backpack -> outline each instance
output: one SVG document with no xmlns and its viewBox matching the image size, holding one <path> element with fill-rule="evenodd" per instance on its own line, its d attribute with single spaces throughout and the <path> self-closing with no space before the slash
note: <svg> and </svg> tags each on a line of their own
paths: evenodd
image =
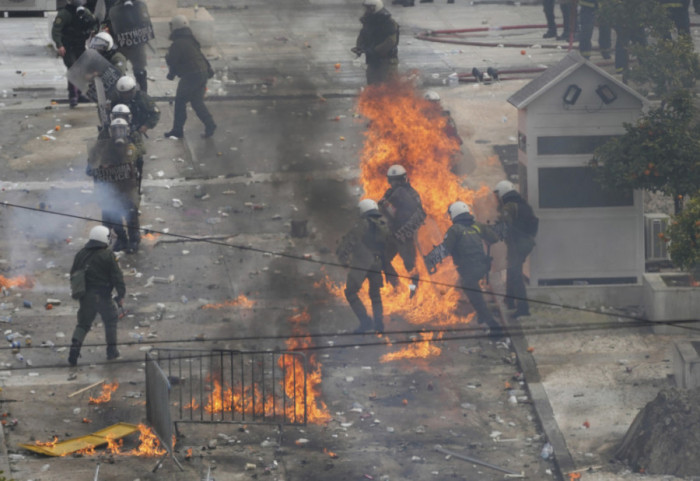
<svg viewBox="0 0 700 481">
<path fill-rule="evenodd" d="M 536 217 L 532 208 L 524 199 L 519 199 L 514 201 L 517 205 L 517 214 L 513 224 L 516 230 L 528 236 L 533 237 L 537 235 L 539 224 L 539 219 Z"/>
<path fill-rule="evenodd" d="M 83 266 L 81 268 L 77 269 L 70 275 L 70 279 L 71 297 L 76 300 L 80 300 L 85 296 L 86 292 L 86 272 L 90 265 L 87 262 L 94 252 L 88 255 L 83 262 Z"/>
</svg>

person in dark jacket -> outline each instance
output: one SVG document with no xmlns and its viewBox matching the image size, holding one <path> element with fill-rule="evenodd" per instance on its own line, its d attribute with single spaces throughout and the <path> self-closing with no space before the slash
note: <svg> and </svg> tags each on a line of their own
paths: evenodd
<svg viewBox="0 0 700 481">
<path fill-rule="evenodd" d="M 117 331 L 118 313 L 111 296 L 113 289 L 117 291 L 116 304 L 121 306 L 126 290 L 122 272 L 109 245 L 109 230 L 103 226 L 96 226 L 91 229 L 88 243 L 76 254 L 71 270 L 71 275 L 80 269 L 85 269 L 85 279 L 86 291 L 83 297 L 79 299 L 80 305 L 77 315 L 77 324 L 72 335 L 68 361 L 71 366 L 76 366 L 85 337 L 91 328 L 95 317 L 99 312 L 104 325 L 108 360 L 117 359 L 120 355 L 117 346 Z"/>
<path fill-rule="evenodd" d="M 114 47 L 114 42 L 112 36 L 108 33 L 104 31 L 98 33 L 90 39 L 89 48 L 97 51 L 116 68 L 117 68 L 122 76 L 126 75 L 127 69 L 127 58 Z"/>
<path fill-rule="evenodd" d="M 188 25 L 186 17 L 179 15 L 173 17 L 170 23 L 171 32 L 170 39 L 172 43 L 166 56 L 166 62 L 169 68 L 168 79 L 173 81 L 176 77 L 180 77 L 176 93 L 174 112 L 173 127 L 169 132 L 165 133 L 165 137 L 171 137 L 182 138 L 184 134 L 184 126 L 187 117 L 186 106 L 189 101 L 199 119 L 204 123 L 205 130 L 201 137 L 207 138 L 212 136 L 217 127 L 204 101 L 207 81 L 213 74 L 209 63 L 202 53 L 199 44 Z"/>
<path fill-rule="evenodd" d="M 153 31 L 146 3 L 141 0 L 115 0 L 106 2 L 106 11 L 107 15 L 103 22 L 103 27 L 112 34 L 117 45 L 118 51 L 126 57 L 131 64 L 136 81 L 143 92 L 148 92 L 148 82 L 147 65 L 148 59 L 146 47 L 148 39 Z M 115 11 L 120 10 L 124 16 L 125 9 L 130 12 L 118 22 L 123 23 L 128 19 L 137 25 L 118 24 Z M 144 37 L 136 41 L 131 42 L 131 34 L 133 30 L 141 32 Z M 120 34 L 125 34 L 116 30 L 125 28 L 132 31 L 127 32 L 129 40 L 125 41 Z"/>
<path fill-rule="evenodd" d="M 479 283 L 490 270 L 491 260 L 484 251 L 483 241 L 492 244 L 498 241 L 498 236 L 490 227 L 475 220 L 468 205 L 458 200 L 449 206 L 448 213 L 453 223 L 446 233 L 443 244 L 447 252 L 451 256 L 459 274 L 461 284 L 477 316 L 477 323 L 487 325 L 489 329 L 496 331 L 501 327 L 494 318 L 484 299 Z"/>
<path fill-rule="evenodd" d="M 533 212 L 531 207 L 515 189 L 511 181 L 503 180 L 496 184 L 494 190 L 499 202 L 499 218 L 496 224 L 499 231 L 505 234 L 503 236 L 507 249 L 506 307 L 516 309 L 514 317 L 530 315 L 529 306 L 523 272 L 523 266 L 528 256 L 534 248 L 538 221 Z"/>
<path fill-rule="evenodd" d="M 414 241 L 416 233 L 425 220 L 426 215 L 423 209 L 420 194 L 410 185 L 405 168 L 400 165 L 392 165 L 387 172 L 387 177 L 390 187 L 378 203 L 381 212 L 388 221 L 394 241 L 390 243 L 387 262 L 391 263 L 396 254 L 400 255 L 407 272 L 411 273 L 416 268 L 416 250 Z"/>
<path fill-rule="evenodd" d="M 388 271 L 386 254 L 391 235 L 387 221 L 379 212 L 377 203 L 371 199 L 363 199 L 358 205 L 361 218 L 341 240 L 336 252 L 339 262 L 352 268 L 347 277 L 345 292 L 345 296 L 351 308 L 360 322 L 360 327 L 353 332 L 358 334 L 372 331 L 383 332 L 384 328 L 383 319 L 383 307 L 380 290 L 383 285 L 382 271 L 395 278 L 395 272 Z M 373 318 L 368 317 L 367 311 L 358 294 L 365 279 L 369 280 L 369 296 L 372 304 Z"/>
<path fill-rule="evenodd" d="M 364 54 L 367 67 L 366 76 L 368 85 L 382 83 L 390 80 L 398 74 L 398 59 L 399 25 L 394 21 L 389 12 L 385 9 L 381 0 L 363 0 L 365 12 L 361 18 L 362 28 L 356 40 L 356 46 L 350 50 L 358 56 Z"/>
<path fill-rule="evenodd" d="M 52 39 L 55 44 L 58 54 L 62 59 L 66 68 L 70 68 L 84 52 L 86 48 L 85 44 L 91 34 L 97 30 L 98 22 L 89 9 L 85 8 L 85 0 L 68 0 L 67 5 L 58 11 L 51 30 Z M 69 103 L 71 108 L 77 106 L 81 94 L 76 86 L 68 82 Z"/>
</svg>

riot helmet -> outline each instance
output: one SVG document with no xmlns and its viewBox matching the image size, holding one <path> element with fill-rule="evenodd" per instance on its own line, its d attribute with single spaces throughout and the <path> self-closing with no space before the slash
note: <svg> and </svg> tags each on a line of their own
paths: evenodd
<svg viewBox="0 0 700 481">
<path fill-rule="evenodd" d="M 384 8 L 382 0 L 363 0 L 363 5 L 367 11 L 369 11 L 373 13 L 381 10 Z"/>
<path fill-rule="evenodd" d="M 114 143 L 119 144 L 126 144 L 129 131 L 129 125 L 127 121 L 122 118 L 116 118 L 111 121 L 109 129 L 110 129 L 110 135 Z"/>
<path fill-rule="evenodd" d="M 102 53 L 112 50 L 114 43 L 112 36 L 108 33 L 103 31 L 98 33 L 90 40 L 89 47 L 90 48 Z"/>
<path fill-rule="evenodd" d="M 378 206 L 377 202 L 371 199 L 362 199 L 358 204 L 358 208 L 362 216 L 373 211 L 378 211 Z"/>
<path fill-rule="evenodd" d="M 504 195 L 510 192 L 515 190 L 513 183 L 507 180 L 502 180 L 495 185 L 494 192 L 498 197 L 500 199 L 502 199 Z"/>
<path fill-rule="evenodd" d="M 124 104 L 118 104 L 114 106 L 111 112 L 111 116 L 113 120 L 119 118 L 126 120 L 129 124 L 131 122 L 132 116 L 130 108 Z"/>
<path fill-rule="evenodd" d="M 67 0 L 67 4 L 79 7 L 83 6 L 86 4 L 86 0 Z"/>
<path fill-rule="evenodd" d="M 131 100 L 135 94 L 137 84 L 135 78 L 131 76 L 125 75 L 120 78 L 117 82 L 116 87 L 119 95 L 121 99 Z"/>
<path fill-rule="evenodd" d="M 430 90 L 432 91 L 427 91 L 424 96 L 425 99 L 434 102 L 438 102 L 440 101 L 440 97 L 438 93 L 434 91 Z"/>
<path fill-rule="evenodd" d="M 400 165 L 396 164 L 389 167 L 387 173 L 387 177 L 389 182 L 392 186 L 399 183 L 405 183 L 407 180 L 407 173 L 405 168 Z"/>
<path fill-rule="evenodd" d="M 92 228 L 89 234 L 89 240 L 97 241 L 109 245 L 109 241 L 110 233 L 109 229 L 104 226 L 100 225 Z"/>
<path fill-rule="evenodd" d="M 448 214 L 450 219 L 454 221 L 456 217 L 463 214 L 467 214 L 471 213 L 470 207 L 465 203 L 461 201 L 458 201 L 451 204 L 448 209 Z"/>
</svg>

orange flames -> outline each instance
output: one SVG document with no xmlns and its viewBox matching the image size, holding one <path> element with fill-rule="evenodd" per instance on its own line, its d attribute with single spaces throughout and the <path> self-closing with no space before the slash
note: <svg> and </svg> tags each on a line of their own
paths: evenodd
<svg viewBox="0 0 700 481">
<path fill-rule="evenodd" d="M 402 350 L 383 355 L 380 359 L 381 362 L 387 362 L 404 359 L 426 358 L 440 355 L 441 349 L 433 345 L 428 341 L 440 339 L 442 338 L 442 333 L 440 332 L 436 334 L 432 333 L 420 333 L 421 340 L 415 340 L 414 343 L 409 344 Z"/>
<path fill-rule="evenodd" d="M 222 303 L 214 304 L 212 303 L 203 305 L 201 309 L 221 309 L 227 307 L 233 307 L 252 308 L 257 303 L 253 300 L 249 300 L 245 295 L 241 295 L 234 300 L 229 300 Z"/>
<path fill-rule="evenodd" d="M 144 457 L 153 457 L 162 456 L 167 453 L 166 449 L 162 446 L 158 438 L 151 428 L 143 424 L 139 424 L 139 446 L 129 451 L 122 451 L 123 443 L 122 439 L 116 440 L 110 437 L 106 437 L 107 445 L 107 452 L 113 455 Z M 76 454 L 86 456 L 92 456 L 96 454 L 95 446 L 91 445 L 74 452 L 62 454 L 62 456 L 66 456 Z M 49 442 L 34 441 L 37 446 L 55 447 L 59 438 L 55 436 L 53 440 Z M 173 447 L 175 444 L 175 437 L 173 437 Z"/>
<path fill-rule="evenodd" d="M 89 404 L 101 404 L 109 402 L 111 399 L 112 393 L 116 391 L 119 386 L 118 382 L 111 383 L 113 384 L 108 383 L 104 383 L 102 387 L 102 392 L 100 396 L 96 398 L 90 396 L 89 400 Z"/>
<path fill-rule="evenodd" d="M 203 409 L 208 413 L 230 412 L 234 410 L 249 414 L 272 416 L 276 412 L 284 411 L 286 417 L 293 421 L 303 420 L 305 414 L 308 423 L 320 424 L 329 421 L 331 417 L 325 404 L 320 398 L 321 365 L 312 354 L 307 359 L 307 371 L 305 376 L 303 364 L 298 356 L 283 355 L 278 358 L 278 366 L 285 372 L 280 383 L 284 391 L 286 400 L 283 406 L 275 405 L 275 400 L 271 395 L 264 397 L 259 386 L 254 384 L 245 387 L 222 385 L 218 380 L 214 380 L 212 391 L 208 396 Z M 295 313 L 289 320 L 294 324 L 292 331 L 295 336 L 287 340 L 287 347 L 291 350 L 312 346 L 311 338 L 305 335 L 306 331 L 302 326 L 310 321 L 310 315 L 305 311 Z M 185 409 L 196 409 L 200 406 L 193 398 Z"/>
<path fill-rule="evenodd" d="M 0 287 L 9 288 L 19 287 L 20 288 L 32 288 L 34 285 L 34 280 L 27 276 L 19 276 L 12 278 L 7 278 L 1 275 L 0 276 Z"/>
<path fill-rule="evenodd" d="M 141 237 L 141 241 L 151 245 L 155 244 L 155 243 L 161 235 L 162 234 L 152 233 L 146 233 Z"/>
<path fill-rule="evenodd" d="M 450 258 L 443 260 L 435 274 L 429 274 L 421 258 L 433 247 L 442 242 L 444 234 L 452 223 L 446 214 L 448 205 L 458 200 L 471 204 L 491 200 L 491 191 L 486 185 L 475 191 L 462 186 L 463 180 L 452 172 L 453 159 L 459 152 L 459 142 L 445 133 L 448 121 L 439 103 L 426 100 L 407 80 L 393 84 L 367 87 L 360 96 L 357 108 L 359 113 L 369 121 L 360 163 L 361 170 L 360 181 L 366 197 L 379 200 L 389 187 L 386 177 L 387 170 L 393 163 L 406 167 L 409 181 L 420 195 L 428 218 L 416 237 L 423 251 L 417 253 L 416 272 L 410 273 L 406 271 L 399 256 L 395 257 L 392 264 L 401 277 L 399 286 L 385 285 L 381 292 L 386 317 L 395 315 L 414 325 L 429 325 L 433 327 L 443 327 L 470 322 L 474 315 L 462 316 L 456 314 L 457 305 L 464 296 L 460 289 L 446 287 L 458 283 L 458 275 Z M 382 357 L 382 361 L 439 355 L 440 349 L 429 349 L 430 344 L 422 341 L 404 348 L 405 353 Z M 343 288 L 326 278 L 321 284 L 337 297 L 344 299 Z M 417 272 L 419 279 L 433 281 L 437 284 L 420 282 L 413 296 L 409 296 L 409 278 Z M 361 297 L 366 306 L 370 302 L 367 292 L 363 289 Z"/>
</svg>

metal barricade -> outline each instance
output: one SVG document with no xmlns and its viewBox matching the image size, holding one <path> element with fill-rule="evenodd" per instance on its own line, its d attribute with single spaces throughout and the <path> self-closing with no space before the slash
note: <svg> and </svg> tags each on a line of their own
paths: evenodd
<svg viewBox="0 0 700 481">
<path fill-rule="evenodd" d="M 236 423 L 290 425 L 305 425 L 307 421 L 307 361 L 304 353 L 284 351 L 251 352 L 223 350 L 154 349 L 149 353 L 166 375 L 171 385 L 170 398 L 167 405 L 177 409 L 171 409 L 175 423 Z M 165 409 L 164 401 L 159 399 L 160 409 Z"/>
</svg>

